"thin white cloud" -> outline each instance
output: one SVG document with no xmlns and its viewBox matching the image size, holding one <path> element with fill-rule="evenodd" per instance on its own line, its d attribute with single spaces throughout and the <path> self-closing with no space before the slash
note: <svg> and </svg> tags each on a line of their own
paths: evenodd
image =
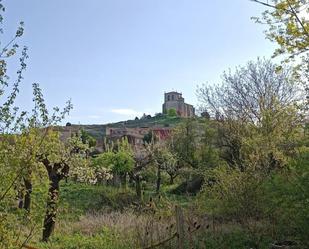
<svg viewBox="0 0 309 249">
<path fill-rule="evenodd" d="M 127 116 L 139 116 L 143 115 L 143 113 L 135 110 L 133 109 L 125 108 L 121 108 L 123 109 L 112 109 L 111 112 L 117 114 Z"/>
</svg>

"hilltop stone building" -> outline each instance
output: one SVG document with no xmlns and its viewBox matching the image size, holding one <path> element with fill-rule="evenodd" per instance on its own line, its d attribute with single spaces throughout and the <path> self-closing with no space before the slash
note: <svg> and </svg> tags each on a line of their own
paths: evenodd
<svg viewBox="0 0 309 249">
<path fill-rule="evenodd" d="M 164 103 L 162 107 L 162 111 L 163 113 L 167 113 L 169 109 L 175 109 L 179 117 L 194 117 L 195 115 L 195 107 L 194 109 L 193 105 L 187 104 L 182 96 L 182 93 L 177 93 L 179 92 L 171 91 L 173 92 L 168 92 L 164 94 Z"/>
<path fill-rule="evenodd" d="M 138 127 L 126 127 L 126 122 L 123 122 L 123 126 L 119 127 L 119 124 L 110 126 L 106 125 L 75 125 L 69 123 L 65 126 L 54 127 L 54 129 L 60 132 L 60 137 L 64 142 L 73 135 L 83 129 L 96 139 L 97 142 L 95 148 L 96 152 L 104 152 L 105 142 L 114 142 L 124 137 L 126 137 L 135 151 L 142 151 L 144 148 L 144 136 L 151 133 L 160 141 L 164 143 L 170 136 L 174 127 L 167 122 L 166 123 L 156 124 L 155 120 L 150 120 L 150 122 L 145 125 L 140 123 L 138 118 L 135 124 Z M 195 117 L 195 110 L 193 105 L 187 104 L 182 96 L 182 94 L 174 91 L 163 94 L 164 96 L 163 113 L 167 113 L 171 109 L 175 109 L 178 116 L 183 117 Z M 151 119 L 151 115 L 145 116 L 146 119 Z"/>
</svg>

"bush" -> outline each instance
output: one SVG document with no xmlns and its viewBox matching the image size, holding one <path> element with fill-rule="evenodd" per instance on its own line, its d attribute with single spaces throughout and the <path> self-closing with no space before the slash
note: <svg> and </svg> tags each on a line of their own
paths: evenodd
<svg viewBox="0 0 309 249">
<path fill-rule="evenodd" d="M 125 190 L 112 187 L 106 187 L 104 192 L 101 194 L 99 204 L 101 207 L 106 208 L 113 210 L 122 210 L 126 208 L 131 206 L 133 202 L 137 202 L 138 200 L 136 194 L 132 191 L 128 189 Z"/>
<path fill-rule="evenodd" d="M 309 209 L 308 205 L 309 195 L 309 155 L 308 148 L 301 148 L 298 157 L 289 163 L 289 168 L 284 170 L 269 172 L 265 175 L 255 169 L 243 171 L 224 167 L 218 168 L 212 171 L 212 177 L 216 180 L 213 186 L 204 186 L 204 191 L 200 194 L 198 203 L 203 212 L 209 213 L 226 221 L 232 221 L 239 225 L 250 237 L 250 241 L 255 243 L 258 248 L 261 248 L 261 243 L 269 238 L 280 242 L 289 240 L 298 245 L 298 248 L 308 248 L 309 244 L 308 238 L 309 226 L 308 222 L 309 218 Z"/>
<path fill-rule="evenodd" d="M 231 249 L 250 248 L 255 248 L 255 245 L 251 237 L 247 232 L 236 227 L 234 227 L 232 231 L 227 232 L 217 233 L 214 234 L 209 232 L 207 233 L 201 233 L 201 235 L 200 236 L 196 238 L 196 243 L 199 247 L 202 244 L 204 245 L 204 248 L 212 249 L 225 248 Z M 269 238 L 265 238 L 261 241 L 259 249 L 270 249 L 269 245 L 271 244 L 271 239 Z"/>
<path fill-rule="evenodd" d="M 300 248 L 309 248 L 309 242 L 308 238 L 309 228 L 309 207 L 308 203 L 309 197 L 309 152 L 307 148 L 301 152 L 295 161 L 290 164 L 290 168 L 285 172 L 281 174 L 274 174 L 270 180 L 265 185 L 265 191 L 267 194 L 265 201 L 267 201 L 271 213 L 277 228 L 278 239 L 282 241 L 289 238 L 297 242 L 300 246 Z"/>
<path fill-rule="evenodd" d="M 177 115 L 176 109 L 171 108 L 170 110 L 169 108 L 167 113 L 169 117 L 176 117 Z"/>
</svg>

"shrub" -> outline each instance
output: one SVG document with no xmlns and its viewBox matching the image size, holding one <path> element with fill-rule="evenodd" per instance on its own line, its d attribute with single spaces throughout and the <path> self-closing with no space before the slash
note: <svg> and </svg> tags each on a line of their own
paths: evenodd
<svg viewBox="0 0 309 249">
<path fill-rule="evenodd" d="M 176 117 L 177 115 L 176 109 L 170 108 L 172 109 L 168 109 L 168 113 L 167 113 L 169 117 Z"/>
</svg>

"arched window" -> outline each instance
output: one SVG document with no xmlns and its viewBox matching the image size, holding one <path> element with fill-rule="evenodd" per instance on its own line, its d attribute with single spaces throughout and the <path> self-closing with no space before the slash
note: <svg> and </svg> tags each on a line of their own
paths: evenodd
<svg viewBox="0 0 309 249">
<path fill-rule="evenodd" d="M 174 95 L 172 95 L 172 100 L 174 100 Z"/>
<path fill-rule="evenodd" d="M 167 98 L 168 101 L 170 101 L 170 95 L 168 95 Z"/>
</svg>

